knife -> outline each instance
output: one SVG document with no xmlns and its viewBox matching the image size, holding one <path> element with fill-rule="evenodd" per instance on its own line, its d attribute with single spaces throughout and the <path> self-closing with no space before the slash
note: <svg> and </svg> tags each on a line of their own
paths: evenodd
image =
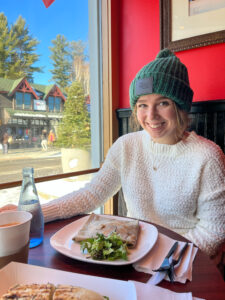
<svg viewBox="0 0 225 300">
<path fill-rule="evenodd" d="M 150 279 L 147 282 L 147 283 L 152 285 L 156 285 L 162 281 L 166 276 L 168 272 L 168 270 L 164 271 L 159 271 L 152 275 Z"/>
<path fill-rule="evenodd" d="M 176 249 L 178 245 L 178 244 L 177 240 L 173 245 L 164 259 L 159 269 L 155 270 L 156 272 L 148 281 L 147 283 L 154 285 L 156 285 L 163 280 L 166 276 L 169 270 L 171 262 L 172 262 L 172 256 Z M 161 267 L 162 268 L 164 269 L 161 271 L 159 271 Z M 163 268 L 167 268 L 166 270 Z"/>
</svg>

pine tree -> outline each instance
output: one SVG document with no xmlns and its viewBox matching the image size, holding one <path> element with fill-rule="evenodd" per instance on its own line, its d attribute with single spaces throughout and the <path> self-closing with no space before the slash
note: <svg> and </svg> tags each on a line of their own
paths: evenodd
<svg viewBox="0 0 225 300">
<path fill-rule="evenodd" d="M 14 42 L 11 48 L 11 56 L 9 74 L 15 78 L 26 77 L 29 81 L 33 81 L 33 72 L 43 72 L 41 67 L 32 66 L 38 61 L 39 57 L 35 52 L 39 43 L 37 39 L 32 37 L 29 33 L 29 29 L 26 25 L 26 21 L 20 15 L 16 22 L 12 26 L 12 33 Z"/>
<path fill-rule="evenodd" d="M 90 116 L 88 112 L 87 107 L 85 100 L 85 96 L 83 88 L 81 83 L 77 81 L 74 81 L 68 91 L 68 96 L 64 108 L 62 122 L 59 124 L 58 133 L 57 145 L 60 146 L 72 148 L 78 148 L 89 149 L 91 143 L 90 120 Z"/>
<path fill-rule="evenodd" d="M 53 62 L 53 66 L 54 68 L 49 71 L 53 74 L 51 80 L 55 82 L 60 88 L 65 89 L 71 82 L 70 83 L 71 63 L 71 56 L 68 48 L 69 44 L 64 36 L 59 34 L 60 35 L 57 35 L 55 40 L 52 40 L 53 47 L 49 47 L 52 52 L 52 54 L 50 57 Z"/>
<path fill-rule="evenodd" d="M 5 77 L 5 71 L 7 67 L 7 57 L 9 56 L 8 49 L 8 45 L 9 39 L 8 40 L 9 35 L 9 32 L 7 19 L 3 13 L 0 13 L 0 77 Z"/>
<path fill-rule="evenodd" d="M 26 27 L 25 20 L 20 16 L 15 23 L 9 29 L 7 18 L 4 13 L 0 13 L 0 77 L 15 79 L 23 77 L 27 77 L 31 81 L 34 72 L 42 72 L 42 68 L 36 67 L 32 65 L 38 61 L 39 57 L 35 52 L 37 46 L 39 42 L 35 39 L 30 36 L 28 28 Z"/>
<path fill-rule="evenodd" d="M 15 41 L 16 39 L 15 35 L 13 35 L 12 29 L 9 28 L 7 18 L 4 14 L 5 13 L 0 13 L 0 77 L 5 78 L 14 78 L 10 76 L 11 58 L 12 53 L 15 51 L 14 48 Z"/>
</svg>

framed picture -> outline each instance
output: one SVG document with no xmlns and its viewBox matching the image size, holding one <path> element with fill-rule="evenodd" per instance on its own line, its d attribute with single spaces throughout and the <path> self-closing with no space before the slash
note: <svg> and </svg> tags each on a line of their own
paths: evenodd
<svg viewBox="0 0 225 300">
<path fill-rule="evenodd" d="M 225 0 L 210 1 L 186 0 L 160 0 L 160 45 L 161 49 L 168 48 L 175 52 L 219 43 L 225 42 Z"/>
</svg>

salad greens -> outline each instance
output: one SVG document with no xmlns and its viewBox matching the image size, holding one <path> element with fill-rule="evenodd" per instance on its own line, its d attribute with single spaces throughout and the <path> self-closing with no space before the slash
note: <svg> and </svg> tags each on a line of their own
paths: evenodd
<svg viewBox="0 0 225 300">
<path fill-rule="evenodd" d="M 127 260 L 127 253 L 128 251 L 126 243 L 122 241 L 121 237 L 115 232 L 112 232 L 109 236 L 105 236 L 102 234 L 97 233 L 97 234 L 96 238 L 90 238 L 86 239 L 80 243 L 81 247 L 81 251 L 85 254 L 90 254 L 91 259 L 100 260 L 108 260 L 113 261 L 117 259 L 122 259 Z"/>
</svg>

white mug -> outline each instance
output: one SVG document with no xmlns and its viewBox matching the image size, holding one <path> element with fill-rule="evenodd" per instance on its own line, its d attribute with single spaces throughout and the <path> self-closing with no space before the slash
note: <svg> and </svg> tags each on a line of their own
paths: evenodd
<svg viewBox="0 0 225 300">
<path fill-rule="evenodd" d="M 27 262 L 28 258 L 29 246 L 29 241 L 30 225 L 32 217 L 31 213 L 24 211 L 13 211 L 9 212 L 4 212 L 0 213 L 0 268 L 12 261 L 23 262 Z"/>
</svg>

